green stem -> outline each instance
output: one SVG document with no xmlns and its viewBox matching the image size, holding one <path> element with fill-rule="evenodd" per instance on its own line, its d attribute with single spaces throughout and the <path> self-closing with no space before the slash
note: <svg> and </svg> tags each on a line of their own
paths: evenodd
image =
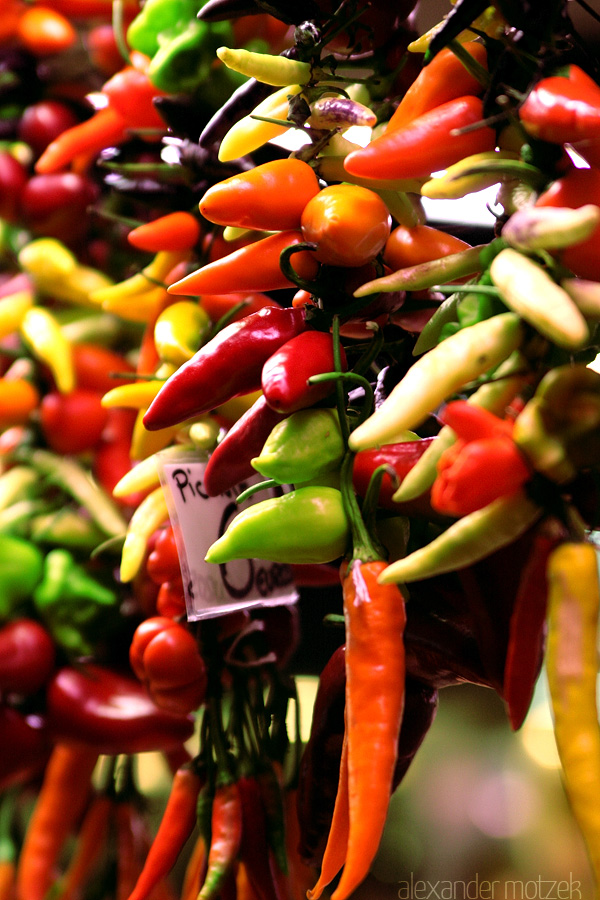
<svg viewBox="0 0 600 900">
<path fill-rule="evenodd" d="M 319 286 L 317 281 L 308 281 L 297 274 L 291 263 L 291 257 L 295 253 L 307 250 L 313 251 L 317 249 L 317 245 L 311 242 L 304 242 L 292 245 L 283 249 L 280 254 L 279 261 L 281 270 L 285 277 L 300 289 L 309 292 L 310 294 L 317 293 L 315 289 Z"/>
<path fill-rule="evenodd" d="M 335 385 L 336 391 L 336 403 L 344 446 L 347 447 L 350 430 L 346 410 L 346 394 L 344 390 L 343 382 L 338 378 Z M 333 351 L 335 371 L 336 375 L 343 374 L 343 370 L 341 359 L 340 324 L 339 317 L 334 315 L 332 325 Z"/>
<path fill-rule="evenodd" d="M 120 54 L 128 65 L 132 65 L 129 48 L 125 35 L 124 16 L 124 7 L 123 0 L 113 0 L 112 7 L 112 25 L 115 41 Z"/>
<path fill-rule="evenodd" d="M 450 49 L 463 65 L 468 72 L 485 88 L 489 87 L 490 80 L 490 76 L 487 70 L 479 63 L 474 58 L 456 39 L 452 39 L 448 44 L 448 49 Z"/>
<path fill-rule="evenodd" d="M 361 513 L 353 485 L 352 476 L 355 453 L 348 451 L 343 461 L 341 469 L 341 490 L 344 506 L 351 528 L 353 549 L 352 558 L 363 562 L 369 562 L 381 559 L 381 555 L 378 553 Z"/>
<path fill-rule="evenodd" d="M 271 488 L 279 485 L 279 483 L 273 479 L 268 479 L 253 485 L 252 485 L 242 492 L 236 497 L 236 503 L 239 504 L 243 503 L 246 499 L 263 490 Z"/>
</svg>

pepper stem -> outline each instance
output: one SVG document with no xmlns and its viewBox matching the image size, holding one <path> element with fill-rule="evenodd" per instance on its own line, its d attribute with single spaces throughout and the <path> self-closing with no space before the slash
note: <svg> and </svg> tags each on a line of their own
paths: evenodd
<svg viewBox="0 0 600 900">
<path fill-rule="evenodd" d="M 353 486 L 352 477 L 354 458 L 355 454 L 349 450 L 343 460 L 341 471 L 341 490 L 344 507 L 350 524 L 352 539 L 352 560 L 359 560 L 363 563 L 376 561 L 382 558 L 377 549 L 363 518 Z"/>
</svg>

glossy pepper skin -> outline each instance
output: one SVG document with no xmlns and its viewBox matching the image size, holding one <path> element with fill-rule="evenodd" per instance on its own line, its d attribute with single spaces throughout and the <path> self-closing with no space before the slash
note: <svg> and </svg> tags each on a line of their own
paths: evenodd
<svg viewBox="0 0 600 900">
<path fill-rule="evenodd" d="M 259 389 L 263 365 L 278 348 L 305 329 L 305 316 L 302 310 L 274 307 L 267 307 L 225 327 L 167 380 L 144 415 L 144 426 L 151 431 L 174 425 L 187 419 L 210 411 L 228 400 Z M 244 366 L 239 366 L 240 360 L 244 360 Z"/>
<path fill-rule="evenodd" d="M 244 415 L 236 421 L 211 454 L 204 473 L 203 486 L 208 496 L 215 496 L 230 490 L 241 482 L 256 474 L 252 464 L 253 458 L 260 454 L 266 441 L 273 430 L 285 417 L 271 408 L 262 394 Z"/>
<path fill-rule="evenodd" d="M 288 414 L 312 406 L 329 395 L 333 389 L 333 382 L 326 381 L 309 385 L 309 377 L 334 371 L 335 367 L 333 339 L 330 333 L 314 331 L 304 331 L 281 346 L 264 364 L 261 377 L 261 386 L 267 403 L 277 412 Z M 345 351 L 340 346 L 341 364 L 342 370 L 346 370 L 347 364 Z"/>
<path fill-rule="evenodd" d="M 280 484 L 297 484 L 312 480 L 338 468 L 344 454 L 344 445 L 338 415 L 335 410 L 327 408 L 310 408 L 297 411 L 286 417 L 273 428 L 262 448 L 259 455 L 251 460 L 252 467 L 266 478 L 272 478 Z"/>
<path fill-rule="evenodd" d="M 138 681 L 132 677 L 96 664 L 90 664 L 83 670 L 67 667 L 60 669 L 49 682 L 47 690 L 47 722 L 50 733 L 62 740 L 92 745 L 101 753 L 112 755 L 117 754 L 176 749 L 193 734 L 194 720 L 188 716 L 173 714 L 158 708 Z"/>
</svg>

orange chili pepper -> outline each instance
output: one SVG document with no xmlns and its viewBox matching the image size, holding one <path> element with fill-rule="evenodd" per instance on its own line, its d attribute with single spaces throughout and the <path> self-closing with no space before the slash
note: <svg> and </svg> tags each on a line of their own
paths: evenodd
<svg viewBox="0 0 600 900">
<path fill-rule="evenodd" d="M 476 95 L 483 92 L 483 86 L 467 69 L 450 48 L 443 48 L 427 66 L 422 69 L 407 90 L 389 121 L 386 132 L 396 131 L 426 112 L 456 98 L 471 94 Z M 462 45 L 463 49 L 471 55 L 480 66 L 487 66 L 487 52 L 483 43 L 472 41 Z"/>
<path fill-rule="evenodd" d="M 196 900 L 198 894 L 205 877 L 207 857 L 207 851 L 206 842 L 204 836 L 200 834 L 197 838 L 187 863 L 184 875 L 181 893 L 181 900 Z"/>
<path fill-rule="evenodd" d="M 114 807 L 114 800 L 108 794 L 98 794 L 93 799 L 83 820 L 79 833 L 75 851 L 64 876 L 61 880 L 61 900 L 77 900 L 81 895 L 82 890 L 93 871 L 96 863 L 105 847 L 105 843 L 108 835 L 110 820 Z"/>
<path fill-rule="evenodd" d="M 5 43 L 12 39 L 17 33 L 20 20 L 27 7 L 21 0 L 5 0 L 0 21 L 0 43 Z"/>
<path fill-rule="evenodd" d="M 308 900 L 318 900 L 327 884 L 329 884 L 338 873 L 344 864 L 348 848 L 349 828 L 348 764 L 348 736 L 346 731 L 342 748 L 338 786 L 332 820 L 326 847 L 323 856 L 319 878 L 313 889 L 307 892 Z"/>
<path fill-rule="evenodd" d="M 37 56 L 60 53 L 65 51 L 77 41 L 77 33 L 73 26 L 63 14 L 49 7 L 38 5 L 27 8 L 19 20 L 16 33 L 18 38 L 31 53 Z"/>
<path fill-rule="evenodd" d="M 97 154 L 107 147 L 124 142 L 127 134 L 127 125 L 122 115 L 110 106 L 108 106 L 94 113 L 91 118 L 63 132 L 48 145 L 35 164 L 36 173 L 44 174 L 57 171 L 65 167 L 81 154 Z"/>
<path fill-rule="evenodd" d="M 60 743 L 55 745 L 45 771 L 43 783 L 27 828 L 17 867 L 17 900 L 43 900 L 56 878 L 55 867 L 64 843 L 88 802 L 92 773 L 98 759 L 98 752 L 89 745 L 69 745 Z"/>
<path fill-rule="evenodd" d="M 211 320 L 215 322 L 231 312 L 236 305 L 242 303 L 245 305 L 232 315 L 229 321 L 237 321 L 252 313 L 256 312 L 267 306 L 278 306 L 278 302 L 267 295 L 260 292 L 238 292 L 227 294 L 205 294 L 200 297 L 200 303 L 202 307 L 208 314 Z"/>
<path fill-rule="evenodd" d="M 0 425 L 2 429 L 16 425 L 24 425 L 28 420 L 30 415 L 38 406 L 40 402 L 40 396 L 36 387 L 30 382 L 23 378 L 12 379 L 0 378 Z"/>
<path fill-rule="evenodd" d="M 155 253 L 163 251 L 180 251 L 192 249 L 200 239 L 201 233 L 201 227 L 197 218 L 191 214 L 184 211 L 178 211 L 163 216 L 150 222 L 142 224 L 128 233 L 127 239 L 130 244 L 138 249 Z"/>
<path fill-rule="evenodd" d="M 483 101 L 470 94 L 451 100 L 424 113 L 401 128 L 382 134 L 365 147 L 351 152 L 344 161 L 345 170 L 352 175 L 374 179 L 398 179 L 428 177 L 434 172 L 444 169 L 465 157 L 481 152 L 493 150 L 495 145 L 495 130 L 483 124 Z"/>
<path fill-rule="evenodd" d="M 391 233 L 383 249 L 384 262 L 394 271 L 438 259 L 469 248 L 469 244 L 453 235 L 438 229 L 425 225 L 408 226 L 398 225 Z"/>
<path fill-rule="evenodd" d="M 217 897 L 232 871 L 234 863 L 240 848 L 242 836 L 242 815 L 240 791 L 237 783 L 230 780 L 228 775 L 224 775 L 222 781 L 217 783 L 212 807 L 211 822 L 211 840 L 208 858 L 208 868 L 205 880 L 197 900 L 210 900 Z"/>
</svg>

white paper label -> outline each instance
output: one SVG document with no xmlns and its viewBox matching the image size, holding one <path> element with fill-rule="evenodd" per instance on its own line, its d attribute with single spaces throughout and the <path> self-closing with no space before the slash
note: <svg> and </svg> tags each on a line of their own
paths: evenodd
<svg viewBox="0 0 600 900">
<path fill-rule="evenodd" d="M 258 479 L 253 479 L 218 497 L 210 497 L 203 491 L 203 477 L 207 460 L 183 451 L 180 458 L 174 458 L 172 451 L 160 460 L 160 476 L 174 530 L 183 578 L 188 619 L 192 621 L 215 616 L 238 609 L 296 603 L 298 596 L 290 566 L 258 559 L 237 560 L 221 565 L 207 563 L 204 558 L 208 549 L 225 531 L 229 523 L 240 510 L 273 494 L 267 491 L 261 492 L 238 506 L 235 497 Z"/>
</svg>

